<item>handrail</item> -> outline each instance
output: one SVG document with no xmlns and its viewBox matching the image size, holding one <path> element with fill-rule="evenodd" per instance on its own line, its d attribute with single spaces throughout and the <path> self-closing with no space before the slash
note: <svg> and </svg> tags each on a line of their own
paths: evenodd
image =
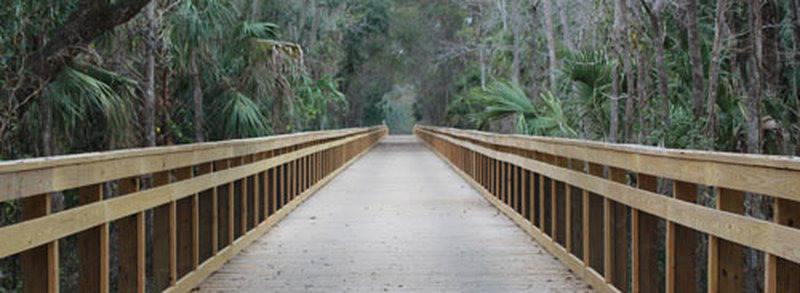
<svg viewBox="0 0 800 293">
<path fill-rule="evenodd" d="M 143 148 L 28 159 L 0 162 L 0 202 L 42 193 L 69 189 L 81 186 L 123 178 L 206 163 L 231 157 L 243 156 L 315 141 L 334 139 L 360 133 L 370 132 L 372 128 L 356 128 L 342 130 L 309 132 L 267 137 L 160 147 Z"/>
<path fill-rule="evenodd" d="M 574 271 L 594 286 L 608 292 L 694 292 L 704 280 L 697 267 L 706 267 L 708 292 L 739 292 L 744 284 L 744 266 L 745 246 L 765 253 L 765 292 L 800 290 L 800 202 L 800 164 L 797 158 L 662 149 L 562 139 L 497 134 L 417 125 L 415 132 L 486 197 Z M 775 215 L 771 221 L 745 216 L 745 194 L 765 194 L 774 199 Z M 698 203 L 698 192 L 713 190 L 716 196 L 715 208 Z M 709 258 L 699 260 L 695 252 L 706 250 Z M 666 252 L 666 264 L 659 262 L 658 254 Z M 666 196 L 659 192 L 659 184 L 670 193 Z M 707 238 L 707 244 L 698 240 Z"/>
<path fill-rule="evenodd" d="M 57 292 L 59 288 L 59 242 L 76 234 L 79 258 L 78 289 L 82 292 L 108 292 L 113 282 L 121 292 L 142 292 L 146 290 L 187 292 L 263 233 L 375 144 L 388 130 L 383 126 L 312 132 L 271 137 L 85 154 L 6 162 L 0 163 L 0 201 L 19 200 L 22 210 L 22 221 L 0 228 L 0 259 L 19 255 L 25 292 Z M 52 212 L 51 194 L 57 192 L 78 198 L 79 205 L 60 211 Z M 111 238 L 116 239 L 118 269 L 115 282 L 110 281 Z M 152 272 L 145 273 L 146 248 L 152 251 Z M 111 237 L 113 222 L 116 237 Z"/>
</svg>

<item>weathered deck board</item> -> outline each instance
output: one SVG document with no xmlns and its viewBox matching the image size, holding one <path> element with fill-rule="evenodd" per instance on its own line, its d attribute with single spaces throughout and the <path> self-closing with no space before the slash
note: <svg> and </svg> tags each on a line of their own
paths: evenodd
<svg viewBox="0 0 800 293">
<path fill-rule="evenodd" d="M 197 288 L 202 292 L 381 292 L 589 292 L 588 286 L 576 277 L 511 221 L 497 211 L 443 162 L 412 137 L 387 137 L 382 143 L 312 197 L 260 239 L 244 250 Z"/>
</svg>

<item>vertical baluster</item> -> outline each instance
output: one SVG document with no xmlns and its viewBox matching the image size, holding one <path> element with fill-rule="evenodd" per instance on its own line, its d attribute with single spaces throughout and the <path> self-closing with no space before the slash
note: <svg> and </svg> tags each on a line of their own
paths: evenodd
<svg viewBox="0 0 800 293">
<path fill-rule="evenodd" d="M 610 230 L 606 233 L 610 233 L 611 249 L 612 280 L 615 287 L 624 292 L 628 291 L 629 278 L 629 260 L 628 247 L 629 241 L 628 226 L 630 218 L 628 214 L 628 207 L 615 201 L 609 201 L 610 213 Z M 610 179 L 615 182 L 626 185 L 628 184 L 627 172 L 626 170 L 613 167 L 609 167 Z"/>
<path fill-rule="evenodd" d="M 632 272 L 633 276 L 633 292 L 662 292 L 664 288 L 659 283 L 659 262 L 658 258 L 659 248 L 658 243 L 659 237 L 658 219 L 657 217 L 639 210 L 633 209 L 631 214 L 632 224 L 632 245 L 633 268 Z M 653 176 L 641 173 L 637 173 L 637 188 L 643 190 L 653 192 L 657 192 L 657 178 Z"/>
<path fill-rule="evenodd" d="M 697 236 L 695 231 L 689 228 L 670 222 L 667 223 L 667 292 L 672 293 L 695 292 L 697 287 L 696 283 L 698 279 L 695 271 L 696 265 L 696 258 Z M 677 180 L 673 182 L 673 195 L 676 199 L 693 203 L 697 201 L 697 185 Z"/>
<path fill-rule="evenodd" d="M 215 239 L 214 255 L 215 255 L 228 244 L 233 232 L 229 225 L 231 223 L 230 218 L 232 218 L 229 207 L 232 196 L 231 189 L 232 183 L 228 182 L 215 188 L 215 207 L 214 211 L 216 212 L 213 230 L 215 233 L 213 234 Z M 229 161 L 225 159 L 214 162 L 214 172 L 221 172 L 229 168 Z"/>
<path fill-rule="evenodd" d="M 194 224 L 198 226 L 195 230 L 199 234 L 194 237 L 196 246 L 198 244 L 198 254 L 193 261 L 193 269 L 197 269 L 200 263 L 207 258 L 213 255 L 212 244 L 214 240 L 212 236 L 212 228 L 213 224 L 216 220 L 215 213 L 215 188 L 203 191 L 196 195 L 197 203 L 193 212 Z M 213 168 L 212 163 L 204 163 L 197 166 L 197 175 L 201 176 L 212 172 Z"/>
<path fill-rule="evenodd" d="M 195 232 L 196 223 L 194 217 L 194 211 L 197 205 L 197 194 L 193 194 L 188 197 L 183 198 L 177 202 L 176 211 L 176 231 L 177 235 L 176 244 L 177 263 L 176 268 L 176 276 L 174 282 L 192 270 L 194 266 L 194 257 L 198 254 L 195 240 L 196 230 Z M 181 181 L 193 178 L 193 166 L 176 169 L 176 180 Z"/>
<path fill-rule="evenodd" d="M 771 254 L 766 254 L 766 260 L 765 293 L 786 292 L 800 292 L 800 265 Z M 800 202 L 793 201 L 776 197 L 774 205 L 775 210 L 774 219 L 778 224 L 789 226 L 796 229 L 800 228 Z"/>
<path fill-rule="evenodd" d="M 118 275 L 118 286 L 120 292 L 134 292 L 143 293 L 145 289 L 145 218 L 143 211 L 124 218 L 117 221 L 119 236 L 118 262 L 119 266 Z M 123 195 L 139 191 L 139 177 L 126 178 L 119 180 L 118 195 Z"/>
<path fill-rule="evenodd" d="M 80 262 L 79 271 L 79 290 L 82 292 L 109 292 L 109 227 L 108 223 L 104 223 L 77 234 L 78 248 L 78 254 Z M 103 184 L 94 184 L 87 186 L 81 187 L 79 193 L 79 204 L 84 205 L 89 204 L 103 200 Z"/>
<path fill-rule="evenodd" d="M 59 292 L 59 283 L 58 274 L 59 268 L 58 241 L 54 241 L 34 248 L 29 249 L 21 253 L 20 262 L 20 268 L 22 273 L 23 283 L 23 292 Z M 20 200 L 23 220 L 29 220 L 45 216 L 51 213 L 52 201 L 50 193 L 26 197 Z"/>
<path fill-rule="evenodd" d="M 602 274 L 607 282 L 610 282 L 610 274 L 607 268 L 610 264 L 607 255 L 610 255 L 609 247 L 606 242 L 609 242 L 608 234 L 610 223 L 607 212 L 608 204 L 608 199 L 592 193 L 587 193 L 588 197 L 590 229 L 589 234 L 589 238 L 592 245 L 589 252 L 589 264 L 597 271 Z M 603 178 L 604 176 L 604 166 L 593 163 L 589 163 L 588 173 L 593 176 Z"/>
<path fill-rule="evenodd" d="M 175 221 L 176 205 L 173 200 L 168 203 L 154 208 L 153 212 L 152 233 L 153 285 L 156 290 L 160 291 L 165 289 L 173 283 L 176 276 L 175 271 L 175 263 L 176 257 L 174 251 L 176 230 Z M 171 177 L 170 171 L 163 171 L 153 174 L 153 188 L 166 185 L 170 183 Z"/>
<path fill-rule="evenodd" d="M 709 253 L 708 292 L 742 292 L 744 285 L 744 261 L 745 255 L 743 246 L 709 235 Z M 715 189 L 716 195 L 717 209 L 738 214 L 743 215 L 745 211 L 744 201 L 745 197 L 745 192 L 716 187 Z"/>
</svg>

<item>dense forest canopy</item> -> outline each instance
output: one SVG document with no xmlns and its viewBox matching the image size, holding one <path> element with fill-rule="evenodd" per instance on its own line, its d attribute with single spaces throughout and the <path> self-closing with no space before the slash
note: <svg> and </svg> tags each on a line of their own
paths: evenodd
<svg viewBox="0 0 800 293">
<path fill-rule="evenodd" d="M 154 0 L 148 1 L 10 0 L 0 10 L 0 64 L 2 103 L 0 107 L 1 152 L 3 159 L 258 136 L 307 130 L 360 126 L 387 123 L 394 133 L 408 133 L 415 123 L 675 147 L 772 154 L 797 154 L 800 149 L 798 74 L 800 34 L 800 7 L 793 0 L 435 0 Z"/>
</svg>

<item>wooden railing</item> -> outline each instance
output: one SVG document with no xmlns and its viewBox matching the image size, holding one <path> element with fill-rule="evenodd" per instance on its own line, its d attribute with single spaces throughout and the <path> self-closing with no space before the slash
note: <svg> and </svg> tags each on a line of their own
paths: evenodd
<svg viewBox="0 0 800 293">
<path fill-rule="evenodd" d="M 60 275 L 65 273 L 59 263 L 59 242 L 69 237 L 77 237 L 77 289 L 81 292 L 100 292 L 189 291 L 268 229 L 377 142 L 387 131 L 385 127 L 364 128 L 303 133 L 262 138 L 86 154 L 5 162 L 0 163 L 0 202 L 18 201 L 22 210 L 22 221 L 0 228 L 0 258 L 19 257 L 23 292 L 58 292 Z M 59 211 L 51 211 L 53 193 L 60 193 L 78 203 Z"/>
<path fill-rule="evenodd" d="M 800 162 L 797 158 L 664 149 L 573 140 L 498 134 L 417 125 L 414 132 L 450 164 L 489 200 L 578 275 L 582 277 L 597 290 L 608 292 L 743 292 L 746 282 L 753 282 L 768 292 L 800 292 Z M 746 196 L 763 195 L 763 202 L 770 203 L 774 216 L 767 215 L 767 220 L 746 216 Z M 747 270 L 746 255 L 764 269 Z M 700 204 L 701 192 L 707 192 L 716 202 Z"/>
</svg>

